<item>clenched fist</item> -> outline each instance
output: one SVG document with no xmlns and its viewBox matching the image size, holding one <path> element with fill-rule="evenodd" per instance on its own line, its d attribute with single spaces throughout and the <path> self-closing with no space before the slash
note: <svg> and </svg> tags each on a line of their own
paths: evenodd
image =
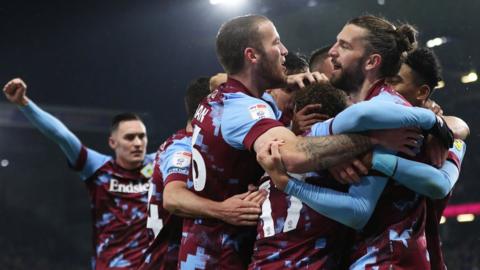
<svg viewBox="0 0 480 270">
<path fill-rule="evenodd" d="M 28 99 L 26 96 L 26 92 L 27 86 L 23 80 L 19 78 L 15 78 L 10 81 L 4 86 L 3 91 L 6 97 L 10 102 L 20 106 L 26 106 L 28 103 Z"/>
</svg>

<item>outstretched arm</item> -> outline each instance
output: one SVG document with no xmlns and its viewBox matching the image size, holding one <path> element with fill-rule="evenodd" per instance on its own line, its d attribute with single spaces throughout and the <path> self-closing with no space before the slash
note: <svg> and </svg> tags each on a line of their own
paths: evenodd
<svg viewBox="0 0 480 270">
<path fill-rule="evenodd" d="M 287 194 L 295 196 L 317 212 L 340 223 L 357 230 L 362 229 L 368 221 L 373 213 L 377 202 L 388 180 L 386 177 L 374 176 L 363 176 L 361 182 L 350 187 L 348 193 L 336 191 L 332 189 L 322 187 L 310 184 L 296 179 L 290 178 L 284 191 Z"/>
<path fill-rule="evenodd" d="M 432 166 L 419 162 L 409 160 L 393 155 L 378 151 L 374 151 L 372 162 L 372 169 L 379 171 L 395 180 L 410 189 L 418 193 L 434 199 L 440 199 L 445 197 L 453 188 L 458 179 L 460 166 L 466 150 L 465 144 L 461 140 L 456 140 L 454 146 L 450 150 L 449 155 L 451 159 L 446 161 L 441 168 L 438 169 Z"/>
<path fill-rule="evenodd" d="M 26 84 L 20 79 L 13 79 L 5 85 L 3 90 L 8 100 L 12 103 L 16 104 L 29 121 L 36 127 L 46 136 L 58 144 L 67 157 L 68 161 L 72 164 L 75 164 L 79 155 L 82 145 L 79 139 L 61 122 L 55 117 L 39 108 L 34 102 L 27 98 L 26 93 Z"/>
<path fill-rule="evenodd" d="M 347 193 L 310 184 L 290 177 L 286 172 L 282 165 L 277 143 L 273 142 L 257 153 L 257 159 L 262 166 L 269 175 L 277 188 L 288 194 L 296 197 L 316 211 L 327 217 L 357 230 L 363 228 L 368 221 L 374 210 L 377 202 L 388 180 L 386 177 L 370 176 L 362 178 L 362 182 L 356 185 L 352 185 Z"/>
<path fill-rule="evenodd" d="M 424 130 L 428 130 L 432 128 L 437 121 L 434 113 L 427 109 L 415 107 L 409 107 L 391 102 L 372 100 L 358 103 L 349 107 L 337 115 L 331 124 L 331 129 L 334 135 L 349 132 L 358 132 L 379 129 L 384 129 L 399 128 L 417 126 Z"/>
<path fill-rule="evenodd" d="M 103 164 L 111 157 L 99 153 L 93 150 L 85 148 L 82 149 L 82 144 L 78 138 L 59 120 L 50 114 L 44 111 L 40 108 L 31 100 L 26 95 L 27 85 L 20 79 L 13 79 L 5 85 L 3 90 L 6 97 L 10 102 L 17 105 L 22 112 L 33 125 L 48 138 L 57 143 L 66 156 L 69 162 L 76 170 L 81 171 L 81 177 L 85 180 L 91 175 Z"/>
</svg>

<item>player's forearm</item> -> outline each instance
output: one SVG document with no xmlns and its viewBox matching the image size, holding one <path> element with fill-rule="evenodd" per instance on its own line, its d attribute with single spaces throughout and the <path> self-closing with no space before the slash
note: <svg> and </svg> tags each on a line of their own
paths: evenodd
<svg viewBox="0 0 480 270">
<path fill-rule="evenodd" d="M 358 230 L 364 227 L 375 209 L 376 203 L 386 184 L 387 180 L 383 177 L 362 177 L 362 182 L 356 186 L 352 186 L 348 193 L 341 192 L 326 188 L 310 184 L 294 179 L 289 180 L 285 190 L 287 194 L 292 195 L 296 197 L 316 211 L 321 214 L 345 225 Z"/>
<path fill-rule="evenodd" d="M 338 134 L 352 132 L 358 132 L 370 130 L 381 129 L 401 128 L 403 127 L 418 126 L 425 130 L 429 129 L 435 124 L 436 120 L 435 114 L 431 111 L 423 108 L 412 107 L 408 107 L 390 102 L 374 101 L 367 101 L 353 105 L 337 115 L 332 124 L 332 128 L 333 134 Z"/>
<path fill-rule="evenodd" d="M 283 163 L 288 172 L 301 173 L 325 169 L 346 161 L 350 160 L 360 154 L 372 149 L 373 143 L 369 137 L 357 134 L 343 134 L 341 135 L 319 137 L 300 137 L 296 140 L 286 144 L 280 148 Z"/>
<path fill-rule="evenodd" d="M 186 186 L 172 182 L 165 187 L 163 198 L 163 207 L 171 213 L 179 216 L 193 218 L 219 218 L 220 203 L 199 196 L 187 189 Z"/>
<path fill-rule="evenodd" d="M 61 122 L 55 117 L 39 108 L 35 103 L 30 100 L 26 106 L 20 106 L 19 108 L 31 123 L 38 129 L 46 136 L 58 144 L 69 160 L 73 165 L 77 159 L 80 152 L 81 147 L 81 143 L 79 139 Z"/>
<path fill-rule="evenodd" d="M 459 174 L 458 168 L 453 163 L 446 161 L 442 168 L 438 169 L 432 166 L 418 162 L 409 160 L 388 154 L 378 152 L 374 154 L 372 162 L 373 168 L 381 172 L 410 189 L 418 193 L 434 199 L 440 199 L 445 197 L 452 189 L 458 178 Z"/>
</svg>

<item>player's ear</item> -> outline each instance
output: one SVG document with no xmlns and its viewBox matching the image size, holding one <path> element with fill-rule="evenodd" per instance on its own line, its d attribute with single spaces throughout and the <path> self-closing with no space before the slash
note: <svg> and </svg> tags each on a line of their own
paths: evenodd
<svg viewBox="0 0 480 270">
<path fill-rule="evenodd" d="M 108 141 L 109 145 L 112 150 L 116 150 L 115 149 L 117 145 L 117 143 L 114 137 L 113 138 L 113 134 L 109 137 Z"/>
<path fill-rule="evenodd" d="M 425 101 L 428 99 L 429 93 L 430 95 L 431 90 L 429 86 L 425 84 L 424 84 L 418 88 L 417 93 L 417 100 Z"/>
<path fill-rule="evenodd" d="M 371 54 L 366 60 L 365 65 L 365 69 L 367 70 L 371 70 L 380 67 L 381 63 L 382 63 L 382 59 L 381 55 L 377 54 Z"/>
<path fill-rule="evenodd" d="M 253 64 L 258 62 L 258 57 L 257 53 L 255 49 L 251 47 L 246 47 L 244 51 L 244 57 L 245 61 L 246 61 Z"/>
</svg>

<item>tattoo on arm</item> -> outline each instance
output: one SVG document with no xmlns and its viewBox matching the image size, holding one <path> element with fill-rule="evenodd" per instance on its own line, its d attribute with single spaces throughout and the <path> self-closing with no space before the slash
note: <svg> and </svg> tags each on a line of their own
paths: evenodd
<svg viewBox="0 0 480 270">
<path fill-rule="evenodd" d="M 337 135 L 321 137 L 305 137 L 297 142 L 296 147 L 297 150 L 305 153 L 307 157 L 315 166 L 316 170 L 320 170 L 328 168 L 353 158 L 367 151 L 372 149 L 373 145 L 369 137 L 357 134 L 340 134 L 342 135 Z"/>
</svg>

